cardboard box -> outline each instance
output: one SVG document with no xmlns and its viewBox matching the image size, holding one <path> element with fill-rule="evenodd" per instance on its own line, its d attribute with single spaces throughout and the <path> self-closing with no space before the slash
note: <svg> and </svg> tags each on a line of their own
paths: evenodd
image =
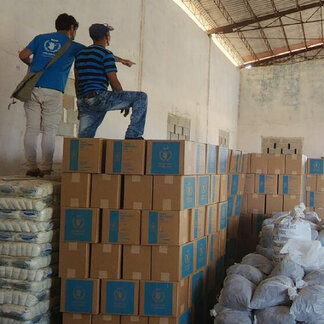
<svg viewBox="0 0 324 324">
<path fill-rule="evenodd" d="M 208 175 L 199 175 L 201 176 L 197 176 L 197 201 L 196 205 L 199 206 L 204 206 L 208 204 L 209 204 L 210 196 L 210 176 Z"/>
<path fill-rule="evenodd" d="M 322 177 L 320 176 L 311 174 L 307 174 L 306 177 L 306 191 L 317 191 L 317 177 Z M 320 189 L 319 191 L 321 191 Z"/>
<path fill-rule="evenodd" d="M 101 285 L 101 313 L 105 314 L 128 315 L 138 315 L 139 293 L 139 281 L 123 280 L 102 280 Z"/>
<path fill-rule="evenodd" d="M 232 217 L 233 215 L 234 217 L 235 209 L 235 196 L 229 196 L 228 199 L 227 217 L 228 218 Z"/>
<path fill-rule="evenodd" d="M 262 174 L 257 174 L 255 177 L 255 193 L 264 194 L 277 194 L 278 192 L 278 175 L 274 175 L 266 174 L 268 175 Z"/>
<path fill-rule="evenodd" d="M 121 190 L 121 176 L 119 175 L 97 174 L 93 174 L 92 177 L 91 200 L 91 207 L 105 208 L 118 209 L 120 208 Z"/>
<path fill-rule="evenodd" d="M 151 280 L 151 246 L 129 245 L 124 245 L 123 250 L 123 280 Z"/>
<path fill-rule="evenodd" d="M 226 252 L 227 233 L 227 229 L 223 229 L 219 231 L 220 239 L 220 256 L 225 256 Z"/>
<path fill-rule="evenodd" d="M 290 155 L 286 155 L 286 174 L 292 175 L 305 174 L 306 172 L 306 168 L 307 158 L 305 155 L 299 154 L 294 154 Z"/>
<path fill-rule="evenodd" d="M 239 220 L 239 237 L 248 239 L 251 235 L 252 233 L 252 214 L 241 214 Z"/>
<path fill-rule="evenodd" d="M 145 158 L 146 142 L 143 140 L 106 140 L 106 153 L 105 174 L 125 174 L 140 175 L 144 175 L 145 167 Z"/>
<path fill-rule="evenodd" d="M 217 174 L 226 174 L 228 171 L 228 149 L 224 147 L 218 146 L 217 147 Z"/>
<path fill-rule="evenodd" d="M 196 164 L 196 169 L 194 174 L 201 175 L 206 173 L 206 144 L 200 143 L 195 143 L 196 145 L 196 150 L 195 155 L 196 161 L 195 166 Z"/>
<path fill-rule="evenodd" d="M 91 264 L 90 268 L 91 278 L 110 279 L 116 279 L 116 280 L 121 278 L 122 252 L 122 246 L 115 244 L 91 244 Z"/>
<path fill-rule="evenodd" d="M 120 324 L 149 324 L 149 317 L 139 316 L 121 316 L 121 320 Z"/>
<path fill-rule="evenodd" d="M 242 156 L 242 162 L 241 173 L 244 174 L 250 173 L 250 154 L 246 153 L 243 153 Z"/>
<path fill-rule="evenodd" d="M 228 238 L 232 239 L 236 239 L 238 236 L 239 218 L 240 217 L 234 216 L 230 218 L 229 217 L 227 226 L 228 228 L 227 232 Z"/>
<path fill-rule="evenodd" d="M 225 229 L 226 229 L 227 225 L 227 221 L 228 205 L 227 201 L 218 204 L 218 215 L 217 230 L 219 231 Z"/>
<path fill-rule="evenodd" d="M 239 180 L 238 193 L 236 194 L 241 195 L 245 194 L 244 193 L 244 189 L 245 185 L 246 174 L 240 174 L 239 176 Z"/>
<path fill-rule="evenodd" d="M 92 314 L 99 314 L 99 309 L 100 281 L 97 279 L 62 279 L 61 284 L 61 304 L 60 311 L 63 312 L 79 313 Z"/>
<path fill-rule="evenodd" d="M 285 174 L 285 168 L 286 160 L 286 156 L 282 154 L 268 154 L 268 174 Z"/>
<path fill-rule="evenodd" d="M 207 144 L 206 149 L 206 173 L 209 174 L 216 174 L 217 168 L 216 170 L 217 160 L 217 154 L 216 145 L 213 145 Z"/>
<path fill-rule="evenodd" d="M 288 211 L 293 209 L 294 207 L 298 205 L 302 202 L 304 202 L 304 196 L 302 195 L 284 195 L 284 211 Z"/>
<path fill-rule="evenodd" d="M 178 281 L 186 277 L 192 273 L 194 269 L 194 244 L 195 243 L 191 242 L 181 246 L 152 246 L 152 281 Z"/>
<path fill-rule="evenodd" d="M 61 180 L 61 207 L 67 207 L 86 208 L 90 207 L 90 196 L 91 178 L 91 174 L 83 173 L 63 173 Z"/>
<path fill-rule="evenodd" d="M 68 313 L 63 313 L 63 324 L 91 324 L 91 315 L 89 314 Z"/>
<path fill-rule="evenodd" d="M 211 183 L 210 192 L 210 203 L 218 203 L 220 198 L 220 175 L 211 175 L 210 185 Z"/>
<path fill-rule="evenodd" d="M 228 176 L 222 174 L 220 177 L 220 202 L 223 202 L 227 200 L 228 182 Z"/>
<path fill-rule="evenodd" d="M 187 243 L 189 240 L 189 225 L 190 223 L 189 210 L 182 211 L 143 211 L 142 215 L 141 234 L 141 245 L 181 245 Z"/>
<path fill-rule="evenodd" d="M 248 213 L 253 214 L 265 214 L 265 195 L 259 194 L 248 194 L 247 209 Z"/>
<path fill-rule="evenodd" d="M 121 316 L 117 315 L 100 314 L 98 315 L 92 315 L 92 323 L 90 324 L 120 324 L 121 318 Z"/>
<path fill-rule="evenodd" d="M 324 175 L 316 175 L 316 187 L 316 191 L 321 192 L 324 192 Z M 307 180 L 308 178 L 308 176 L 313 176 L 311 175 L 307 175 Z M 308 190 L 311 191 L 315 191 L 315 190 Z M 313 189 L 312 187 L 311 189 Z"/>
<path fill-rule="evenodd" d="M 191 322 L 191 315 L 190 310 L 185 311 L 182 315 L 175 317 L 148 317 L 149 321 L 148 324 L 190 324 Z"/>
<path fill-rule="evenodd" d="M 97 208 L 78 209 L 74 208 L 61 208 L 60 227 L 60 237 L 62 241 L 70 242 L 75 241 L 82 242 L 95 243 L 99 242 L 99 224 L 100 210 Z"/>
<path fill-rule="evenodd" d="M 101 242 L 104 243 L 129 244 L 140 245 L 140 233 L 141 215 L 141 211 L 137 210 L 117 210 L 103 209 L 102 226 L 102 233 Z"/>
<path fill-rule="evenodd" d="M 266 195 L 266 214 L 273 215 L 279 212 L 283 211 L 283 195 Z"/>
<path fill-rule="evenodd" d="M 268 159 L 267 154 L 260 154 L 252 153 L 251 156 L 251 166 L 250 173 L 261 174 L 267 174 L 268 166 Z"/>
<path fill-rule="evenodd" d="M 243 197 L 243 195 L 238 195 L 237 197 L 236 195 L 234 210 L 234 216 L 240 216 L 241 212 Z"/>
<path fill-rule="evenodd" d="M 248 211 L 248 202 L 247 204 L 248 198 L 247 200 L 248 196 L 247 194 L 246 194 L 242 196 L 241 212 L 241 214 L 246 214 L 248 213 L 247 209 Z"/>
<path fill-rule="evenodd" d="M 259 235 L 259 234 L 262 229 L 262 224 L 265 218 L 265 215 L 263 214 L 252 214 L 252 235 Z"/>
<path fill-rule="evenodd" d="M 239 184 L 240 179 L 240 175 L 238 174 L 231 174 L 227 177 L 229 178 L 228 195 L 237 195 L 239 191 L 239 187 L 240 183 Z"/>
<path fill-rule="evenodd" d="M 229 173 L 239 173 L 241 172 L 242 164 L 242 151 L 238 150 L 232 150 L 230 157 L 230 160 Z"/>
<path fill-rule="evenodd" d="M 320 207 L 324 207 L 324 192 L 307 192 L 307 196 L 306 205 L 309 207 L 319 208 Z"/>
<path fill-rule="evenodd" d="M 196 173 L 197 149 L 196 143 L 182 140 L 176 141 L 155 140 L 153 141 L 147 141 L 147 151 L 146 174 L 150 175 L 192 175 Z"/>
<path fill-rule="evenodd" d="M 200 270 L 190 276 L 189 281 L 189 302 L 192 306 L 193 305 L 197 304 L 199 301 L 203 299 L 204 293 L 204 284 L 206 277 L 206 273 L 204 270 Z"/>
<path fill-rule="evenodd" d="M 136 209 L 147 210 L 152 209 L 152 200 L 153 180 L 153 176 L 143 176 L 129 175 L 125 175 L 124 180 L 124 209 Z"/>
<path fill-rule="evenodd" d="M 154 176 L 153 203 L 153 210 L 181 210 L 193 208 L 196 206 L 196 176 Z"/>
<path fill-rule="evenodd" d="M 205 236 L 195 241 L 195 267 L 195 271 L 197 271 L 207 266 L 207 237 Z"/>
<path fill-rule="evenodd" d="M 304 175 L 280 175 L 279 178 L 279 194 L 290 195 L 300 195 L 304 194 L 306 187 L 306 179 Z"/>
<path fill-rule="evenodd" d="M 323 174 L 324 172 L 324 166 L 323 159 L 317 159 L 311 158 L 307 160 L 307 173 L 310 174 Z"/>
<path fill-rule="evenodd" d="M 143 281 L 140 282 L 140 294 L 141 298 L 140 305 L 140 314 L 146 316 L 177 316 L 181 314 L 188 309 L 188 293 L 189 281 L 187 277 L 179 282 L 165 282 Z"/>
<path fill-rule="evenodd" d="M 246 194 L 250 193 L 254 193 L 255 187 L 255 174 L 246 174 L 245 176 L 245 180 L 244 193 Z"/>
<path fill-rule="evenodd" d="M 63 156 L 63 160 L 62 167 L 63 172 L 74 172 L 97 173 L 101 173 L 103 169 L 104 147 L 104 142 L 102 139 L 94 138 L 64 138 Z"/>
<path fill-rule="evenodd" d="M 64 278 L 89 278 L 90 253 L 90 243 L 70 242 L 60 242 L 59 248 L 59 277 Z"/>
<path fill-rule="evenodd" d="M 210 205 L 206 206 L 206 210 L 205 229 L 204 235 L 210 235 L 216 233 L 217 229 L 218 210 L 218 204 L 212 204 L 214 205 Z"/>
<path fill-rule="evenodd" d="M 190 211 L 190 241 L 197 239 L 204 236 L 205 228 L 205 221 L 206 217 L 205 213 L 206 213 L 205 207 L 198 207 L 191 210 Z"/>
</svg>

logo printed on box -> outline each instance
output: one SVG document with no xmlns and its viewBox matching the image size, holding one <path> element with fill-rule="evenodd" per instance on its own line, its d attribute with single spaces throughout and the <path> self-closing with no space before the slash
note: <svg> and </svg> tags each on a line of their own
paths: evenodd
<svg viewBox="0 0 324 324">
<path fill-rule="evenodd" d="M 118 281 L 106 281 L 106 299 L 105 312 L 109 314 L 117 314 L 130 315 L 134 314 L 134 294 L 135 286 L 134 282 Z"/>
<path fill-rule="evenodd" d="M 199 239 L 197 242 L 197 251 L 196 268 L 197 270 L 203 267 L 207 264 L 207 238 L 206 237 Z"/>
<path fill-rule="evenodd" d="M 151 174 L 179 174 L 179 164 L 180 146 L 180 142 L 152 142 L 152 157 Z"/>
<path fill-rule="evenodd" d="M 189 275 L 193 272 L 193 262 L 194 248 L 193 243 L 192 243 L 182 247 L 182 262 L 181 273 L 181 277 L 184 278 Z"/>
<path fill-rule="evenodd" d="M 323 160 L 321 159 L 310 159 L 310 173 L 313 174 L 323 174 Z"/>
<path fill-rule="evenodd" d="M 184 193 L 183 202 L 183 208 L 186 209 L 194 208 L 195 206 L 195 195 L 196 181 L 195 177 L 185 177 L 183 180 Z"/>
<path fill-rule="evenodd" d="M 80 241 L 87 242 L 91 241 L 92 231 L 92 210 L 70 209 L 66 209 L 64 217 L 65 217 L 64 240 L 67 241 Z"/>
<path fill-rule="evenodd" d="M 82 280 L 66 279 L 65 286 L 66 295 L 65 302 L 65 311 L 77 313 L 91 313 L 92 311 L 93 282 L 90 280 Z"/>
<path fill-rule="evenodd" d="M 148 316 L 152 315 L 163 316 L 172 316 L 173 310 L 173 283 L 169 283 L 145 282 L 144 285 L 144 315 Z"/>
</svg>

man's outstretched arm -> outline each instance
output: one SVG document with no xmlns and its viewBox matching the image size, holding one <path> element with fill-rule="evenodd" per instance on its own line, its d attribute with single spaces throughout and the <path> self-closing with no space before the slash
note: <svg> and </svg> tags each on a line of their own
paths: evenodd
<svg viewBox="0 0 324 324">
<path fill-rule="evenodd" d="M 123 64 L 129 67 L 130 67 L 135 64 L 137 63 L 135 63 L 130 60 L 121 58 L 117 56 L 115 56 L 116 63 L 117 62 L 121 63 Z"/>
</svg>

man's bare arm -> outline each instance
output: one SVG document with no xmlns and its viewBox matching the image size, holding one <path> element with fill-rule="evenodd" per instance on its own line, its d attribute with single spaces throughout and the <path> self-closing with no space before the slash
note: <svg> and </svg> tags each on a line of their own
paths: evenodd
<svg viewBox="0 0 324 324">
<path fill-rule="evenodd" d="M 137 63 L 135 63 L 130 60 L 121 58 L 117 56 L 115 56 L 116 63 L 117 62 L 121 63 L 123 64 L 129 67 L 130 67 L 135 64 Z"/>
<path fill-rule="evenodd" d="M 28 48 L 24 48 L 19 54 L 19 56 L 20 60 L 26 64 L 26 65 L 30 66 L 32 62 L 31 55 L 33 54 Z"/>
</svg>

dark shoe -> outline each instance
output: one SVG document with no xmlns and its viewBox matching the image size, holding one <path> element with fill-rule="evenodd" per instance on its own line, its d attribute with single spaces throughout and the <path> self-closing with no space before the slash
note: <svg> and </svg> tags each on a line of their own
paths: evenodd
<svg viewBox="0 0 324 324">
<path fill-rule="evenodd" d="M 30 169 L 26 171 L 26 176 L 36 177 L 40 176 L 41 171 L 39 170 L 41 169 L 37 168 L 35 169 Z"/>
<path fill-rule="evenodd" d="M 144 138 L 142 137 L 133 138 L 129 137 L 125 137 L 126 140 L 144 140 Z"/>
<path fill-rule="evenodd" d="M 51 175 L 52 170 L 40 170 L 39 175 L 39 177 L 43 177 L 42 178 L 47 175 Z"/>
</svg>

